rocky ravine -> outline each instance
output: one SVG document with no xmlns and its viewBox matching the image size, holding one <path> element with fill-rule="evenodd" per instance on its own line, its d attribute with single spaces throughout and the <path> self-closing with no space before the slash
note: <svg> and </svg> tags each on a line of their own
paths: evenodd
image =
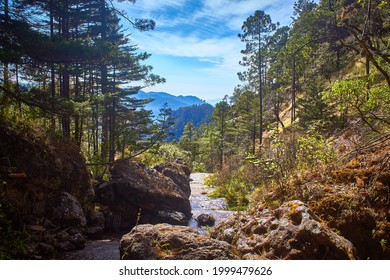
<svg viewBox="0 0 390 280">
<path fill-rule="evenodd" d="M 186 227 L 182 227 L 166 225 L 141 225 L 136 227 L 128 234 L 121 238 L 121 259 L 128 259 L 248 259 L 290 259 L 295 260 L 316 259 L 356 259 L 356 250 L 351 242 L 333 232 L 316 217 L 308 207 L 299 201 L 291 201 L 272 211 L 265 209 L 260 209 L 247 214 L 238 213 L 217 225 L 210 237 L 201 235 Z"/>
<path fill-rule="evenodd" d="M 203 173 L 196 173 L 190 175 L 190 184 L 187 178 L 187 184 L 184 184 L 185 189 L 187 185 L 191 187 L 187 191 L 193 214 L 189 221 L 185 220 L 185 225 L 189 225 L 190 229 L 186 227 L 179 228 L 180 236 L 177 238 L 189 241 L 192 237 L 197 236 L 197 232 L 201 233 L 204 237 L 198 237 L 204 240 L 208 228 L 206 224 L 198 224 L 203 214 L 214 219 L 214 224 L 216 224 L 234 213 L 232 211 L 222 210 L 227 208 L 226 202 L 222 199 L 209 198 L 206 194 L 210 189 L 204 185 L 203 180 L 209 174 Z M 71 259 L 120 259 L 120 253 L 119 249 L 120 245 L 120 240 L 123 234 L 119 232 L 115 233 L 107 234 L 97 240 L 91 240 L 87 242 L 84 249 L 68 253 L 62 258 Z M 207 256 L 217 258 L 217 252 L 221 252 L 232 246 L 226 244 L 219 247 L 219 242 L 210 242 L 213 253 L 209 252 Z M 155 168 L 161 170 L 169 168 L 169 170 L 164 172 L 174 178 L 174 170 L 178 168 L 177 164 L 168 163 L 164 163 Z M 188 171 L 183 166 L 183 172 L 176 172 L 176 182 L 178 182 L 181 175 L 185 174 L 187 177 Z M 224 256 L 232 256 L 232 258 L 236 258 L 235 254 L 231 255 L 230 250 L 226 250 Z M 197 248 L 201 246 L 205 246 L 205 244 L 201 245 L 193 242 L 190 247 Z M 163 226 L 167 230 L 177 230 L 175 227 L 169 228 L 169 223 Z M 161 236 L 161 238 L 169 239 L 169 236 Z M 168 249 L 165 245 L 164 250 L 168 253 Z M 157 230 L 151 229 L 151 232 L 157 232 Z M 164 258 L 169 258 L 166 254 Z M 195 252 L 190 255 L 193 257 Z M 163 256 L 154 256 L 158 258 Z M 199 254 L 198 258 L 202 258 Z M 141 217 L 139 222 L 142 222 Z M 149 256 L 152 256 L 149 251 Z M 129 259 L 129 256 L 124 257 Z"/>
<path fill-rule="evenodd" d="M 130 232 L 122 236 L 120 243 L 118 238 L 107 239 L 88 243 L 86 249 L 82 250 L 83 254 L 73 254 L 73 259 L 105 259 L 117 256 L 121 259 L 156 260 L 176 260 L 249 259 L 356 259 L 355 249 L 351 242 L 333 232 L 303 203 L 299 201 L 291 201 L 272 211 L 261 207 L 252 210 L 248 213 L 237 213 L 218 223 L 208 236 L 186 226 L 171 225 L 167 223 L 145 224 L 136 225 Z M 191 199 L 200 202 L 199 198 L 203 195 L 202 187 L 199 181 L 193 181 L 194 191 Z M 212 205 L 220 202 L 206 201 L 206 205 Z M 196 229 L 205 229 L 197 224 Z M 198 220 L 200 215 L 195 217 Z M 210 209 L 206 211 L 214 211 Z"/>
<path fill-rule="evenodd" d="M 195 193 L 191 196 L 188 168 L 179 162 L 163 164 L 153 169 L 137 162 L 119 161 L 110 168 L 112 178 L 95 189 L 95 195 L 84 160 L 75 146 L 56 138 L 50 138 L 42 131 L 22 128 L 16 129 L 0 122 L 0 177 L 3 182 L 0 194 L 0 228 L 2 237 L 0 247 L 6 258 L 54 259 L 59 257 L 58 252 L 67 252 L 86 247 L 85 256 L 77 255 L 72 258 L 81 259 L 127 258 L 150 259 L 218 259 L 235 258 L 252 259 L 257 258 L 300 259 L 351 259 L 356 257 L 352 244 L 332 231 L 312 213 L 310 209 L 300 201 L 289 202 L 274 210 L 257 208 L 246 214 L 237 214 L 218 224 L 209 237 L 187 227 L 193 212 L 197 229 L 201 225 L 211 225 L 220 221 L 216 213 L 221 213 L 220 203 Z M 30 237 L 22 239 L 27 250 L 14 247 L 14 236 L 24 229 Z M 112 231 L 115 235 L 102 238 L 103 231 Z M 120 236 L 127 233 L 122 239 L 120 256 L 118 249 Z M 4 230 L 11 225 L 13 230 L 11 236 Z M 87 242 L 87 238 L 99 241 Z M 14 177 L 14 173 L 24 176 Z M 145 243 L 149 249 L 145 251 Z"/>
<path fill-rule="evenodd" d="M 121 259 L 241 259 L 357 259 L 356 251 L 352 243 L 331 230 L 301 201 L 292 201 L 284 204 L 273 211 L 259 207 L 253 209 L 248 213 L 237 213 L 232 216 L 232 212 L 223 210 L 226 205 L 223 200 L 211 199 L 204 195 L 207 191 L 202 183 L 206 174 L 193 174 L 191 183 L 192 193 L 190 199 L 195 217 L 189 225 L 198 231 L 183 226 L 159 225 L 146 224 L 137 226 L 121 238 Z M 205 236 L 206 232 L 202 226 L 203 215 L 213 218 L 210 224 L 211 226 L 215 221 L 214 215 L 218 219 L 217 224 L 211 232 L 211 236 Z"/>
</svg>

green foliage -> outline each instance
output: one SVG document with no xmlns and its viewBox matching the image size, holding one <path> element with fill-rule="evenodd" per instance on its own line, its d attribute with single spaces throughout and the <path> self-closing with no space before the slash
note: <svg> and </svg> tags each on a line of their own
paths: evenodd
<svg viewBox="0 0 390 280">
<path fill-rule="evenodd" d="M 390 121 L 390 117 L 388 113 L 390 110 L 390 91 L 386 84 L 380 84 L 375 80 L 376 76 L 374 74 L 367 77 L 359 77 L 337 81 L 333 83 L 328 91 L 324 92 L 324 98 L 327 104 L 335 106 L 337 110 L 348 117 L 359 118 L 374 131 L 378 132 L 384 126 L 389 128 Z"/>
<path fill-rule="evenodd" d="M 191 155 L 191 162 L 196 162 L 197 156 L 199 153 L 199 135 L 197 130 L 193 124 L 192 122 L 188 122 L 185 126 L 184 129 L 182 137 L 181 137 L 178 145 L 184 150 L 190 153 Z"/>
<path fill-rule="evenodd" d="M 245 89 L 236 89 L 234 95 L 234 103 L 232 107 L 233 114 L 238 117 L 233 120 L 233 124 L 232 135 L 234 143 L 237 143 L 232 147 L 236 147 L 235 154 L 244 156 L 244 154 L 249 152 L 253 154 L 255 153 L 256 145 L 256 140 L 258 135 L 259 127 L 258 108 L 259 100 L 256 96 L 256 94 L 244 88 Z"/>
<path fill-rule="evenodd" d="M 321 78 L 317 77 L 312 79 L 312 81 L 304 86 L 303 89 L 305 93 L 304 97 L 300 99 L 298 103 L 299 113 L 299 125 L 306 129 L 310 128 L 314 124 L 321 122 L 327 122 L 330 118 L 329 108 L 323 99 L 324 83 Z"/>
<path fill-rule="evenodd" d="M 249 194 L 253 191 L 254 187 L 248 175 L 244 165 L 238 170 L 230 170 L 230 172 L 226 168 L 217 174 L 210 176 L 205 179 L 205 184 L 217 188 L 209 195 L 212 197 L 224 197 L 226 201 L 231 209 L 244 209 L 248 205 L 249 201 Z"/>
<path fill-rule="evenodd" d="M 315 166 L 321 165 L 325 165 L 331 162 L 335 159 L 335 152 L 333 148 L 330 144 L 321 134 L 314 130 L 309 130 L 307 135 L 299 137 L 297 140 L 298 146 L 297 158 L 298 168 L 304 170 L 309 169 Z"/>
<path fill-rule="evenodd" d="M 0 114 L 16 114 L 25 119 L 33 118 L 36 123 L 62 133 L 65 137 L 74 140 L 92 163 L 112 161 L 119 155 L 124 156 L 126 149 L 134 155 L 147 149 L 164 137 L 167 126 L 167 119 L 160 119 L 153 123 L 151 113 L 143 108 L 150 100 L 141 101 L 131 97 L 142 87 L 164 82 L 163 78 L 151 73 L 152 68 L 142 64 L 151 54 L 140 52 L 130 41 L 130 37 L 125 35 L 120 23 L 119 15 L 126 17 L 123 13 L 116 9 L 114 4 L 109 1 L 99 1 L 85 0 L 56 3 L 52 1 L 20 1 L 10 4 L 7 18 L 0 16 L 2 39 L 0 43 L 0 59 L 2 66 L 4 80 L 0 83 Z M 137 19 L 131 22 L 134 28 L 144 31 L 154 29 L 154 21 Z M 123 85 L 135 82 L 140 86 L 123 89 Z"/>
<path fill-rule="evenodd" d="M 172 127 L 169 132 L 170 133 L 167 137 L 167 142 L 171 142 L 173 139 L 178 141 L 183 134 L 185 125 L 191 121 L 195 127 L 198 128 L 203 124 L 207 124 L 210 123 L 212 114 L 214 109 L 212 105 L 206 104 L 202 104 L 200 105 L 194 105 L 187 107 L 183 107 L 173 111 L 171 116 L 175 121 L 175 123 Z"/>
<path fill-rule="evenodd" d="M 24 224 L 21 223 L 18 214 L 17 209 L 12 209 L 12 207 L 8 207 L 6 210 L 4 205 L 0 203 L 0 231 L 1 235 L 0 244 L 0 260 L 6 260 L 23 259 L 26 257 L 29 238 L 29 236 L 25 229 Z"/>
<path fill-rule="evenodd" d="M 170 143 L 165 144 L 160 144 L 157 148 L 151 149 L 144 153 L 141 157 L 141 161 L 145 164 L 152 167 L 164 162 L 169 162 L 173 161 L 178 158 L 182 159 L 185 163 L 191 163 L 191 153 L 182 149 L 177 145 Z"/>
</svg>

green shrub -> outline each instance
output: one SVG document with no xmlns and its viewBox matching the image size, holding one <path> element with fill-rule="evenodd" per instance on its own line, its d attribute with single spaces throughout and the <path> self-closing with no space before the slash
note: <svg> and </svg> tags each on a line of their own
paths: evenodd
<svg viewBox="0 0 390 280">
<path fill-rule="evenodd" d="M 153 167 L 161 163 L 174 161 L 176 159 L 180 158 L 186 163 L 191 163 L 191 155 L 189 152 L 182 149 L 176 145 L 168 143 L 165 143 L 156 148 L 150 150 L 141 155 L 141 161 L 147 165 Z"/>
<path fill-rule="evenodd" d="M 314 130 L 310 130 L 306 136 L 302 136 L 298 138 L 298 150 L 297 161 L 299 169 L 304 169 L 311 168 L 320 164 L 327 164 L 331 162 L 336 156 L 334 148 L 330 144 L 322 135 Z"/>
<path fill-rule="evenodd" d="M 253 184 L 250 177 L 246 176 L 247 170 L 244 170 L 248 167 L 244 165 L 238 170 L 228 171 L 227 168 L 220 171 L 220 172 L 206 178 L 204 183 L 209 186 L 215 187 L 215 190 L 209 195 L 212 197 L 224 197 L 227 203 L 230 208 L 235 210 L 240 209 L 244 209 L 248 206 L 249 202 L 249 197 L 254 188 Z"/>
</svg>

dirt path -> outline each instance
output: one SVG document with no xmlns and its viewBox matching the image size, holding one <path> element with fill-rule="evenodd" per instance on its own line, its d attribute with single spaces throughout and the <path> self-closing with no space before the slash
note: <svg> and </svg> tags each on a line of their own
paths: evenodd
<svg viewBox="0 0 390 280">
<path fill-rule="evenodd" d="M 76 251 L 66 253 L 62 258 L 68 260 L 120 260 L 120 251 L 119 249 L 120 239 L 122 236 L 121 234 L 117 235 L 106 236 L 100 240 L 96 240 L 88 241 L 84 249 Z"/>
</svg>

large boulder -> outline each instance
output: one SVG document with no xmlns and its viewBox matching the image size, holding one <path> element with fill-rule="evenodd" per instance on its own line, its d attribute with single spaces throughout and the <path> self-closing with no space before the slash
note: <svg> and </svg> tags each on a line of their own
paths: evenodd
<svg viewBox="0 0 390 280">
<path fill-rule="evenodd" d="M 64 227 L 76 227 L 81 229 L 85 227 L 87 223 L 83 210 L 78 200 L 72 195 L 66 192 L 63 192 L 56 195 L 49 200 L 47 204 L 47 210 L 48 216 L 53 223 L 59 226 Z"/>
<path fill-rule="evenodd" d="M 172 162 L 168 162 L 162 163 L 154 167 L 154 169 L 155 169 L 169 178 L 182 189 L 183 193 L 184 192 L 189 198 L 191 194 L 190 181 L 189 175 L 190 177 L 190 169 L 184 164 L 179 161 L 176 161 Z"/>
<path fill-rule="evenodd" d="M 69 140 L 53 135 L 39 128 L 35 128 L 19 127 L 16 125 L 11 126 L 0 121 L 0 158 L 2 158 L 2 169 L 6 169 L 8 164 L 8 169 L 0 173 L 0 178 L 4 182 L 3 187 L 5 195 L 0 197 L 4 205 L 11 205 L 18 210 L 25 220 L 35 221 L 37 219 L 45 217 L 51 213 L 46 213 L 47 208 L 47 204 L 54 195 L 65 192 L 69 193 L 79 201 L 84 211 L 88 211 L 92 206 L 92 202 L 94 198 L 94 193 L 86 163 L 77 146 Z"/>
<path fill-rule="evenodd" d="M 140 223 L 158 223 L 163 222 L 155 218 L 161 216 L 166 218 L 168 213 L 176 213 L 175 216 L 182 216 L 176 212 L 182 213 L 188 219 L 191 215 L 191 208 L 188 196 L 183 189 L 163 174 L 140 163 L 131 161 L 117 161 L 110 170 L 112 176 L 111 180 L 99 186 L 96 192 L 97 196 L 98 202 L 106 206 L 106 222 L 111 223 L 112 228 L 118 230 L 122 228 L 129 229 Z"/>
<path fill-rule="evenodd" d="M 86 223 L 85 214 L 91 211 L 93 207 L 94 193 L 86 163 L 77 146 L 71 141 L 55 134 L 37 127 L 30 127 L 14 123 L 10 124 L 0 118 L 0 180 L 2 184 L 2 190 L 0 194 L 0 216 L 8 223 L 12 224 L 12 230 L 28 236 L 25 241 L 27 245 L 23 256 L 16 256 L 20 258 L 49 258 L 60 250 L 64 249 L 81 248 L 85 242 L 82 232 Z M 68 232 L 68 238 L 57 238 L 57 233 L 64 231 Z M 13 240 L 3 238 L 3 242 L 12 244 Z"/>
<path fill-rule="evenodd" d="M 201 235 L 191 228 L 180 226 L 173 226 L 165 224 L 154 225 L 146 224 L 137 226 L 129 233 L 123 236 L 120 243 L 120 251 L 121 259 L 132 260 L 218 260 L 239 259 L 239 256 L 235 253 L 234 248 L 225 242 L 216 240 L 206 236 Z"/>
<path fill-rule="evenodd" d="M 168 211 L 161 210 L 156 212 L 151 215 L 144 215 L 142 219 L 142 223 L 148 223 L 152 224 L 165 223 L 173 225 L 180 225 L 187 226 L 188 224 L 188 217 L 184 214 L 182 212 L 174 211 L 166 210 Z"/>
<path fill-rule="evenodd" d="M 103 235 L 105 227 L 105 220 L 104 213 L 102 212 L 96 211 L 92 211 L 91 213 L 90 211 L 88 218 L 87 217 L 88 222 L 87 227 L 84 231 L 84 233 L 88 238 L 93 239 L 98 239 Z"/>
<path fill-rule="evenodd" d="M 212 233 L 212 237 L 225 241 L 235 246 L 238 251 L 242 254 L 244 259 L 255 259 L 259 258 L 274 259 L 293 259 L 297 260 L 316 259 L 355 259 L 356 255 L 355 248 L 351 242 L 331 230 L 301 201 L 289 201 L 273 211 L 260 207 L 256 210 L 248 214 L 236 214 L 232 216 L 225 221 L 218 224 Z"/>
</svg>

